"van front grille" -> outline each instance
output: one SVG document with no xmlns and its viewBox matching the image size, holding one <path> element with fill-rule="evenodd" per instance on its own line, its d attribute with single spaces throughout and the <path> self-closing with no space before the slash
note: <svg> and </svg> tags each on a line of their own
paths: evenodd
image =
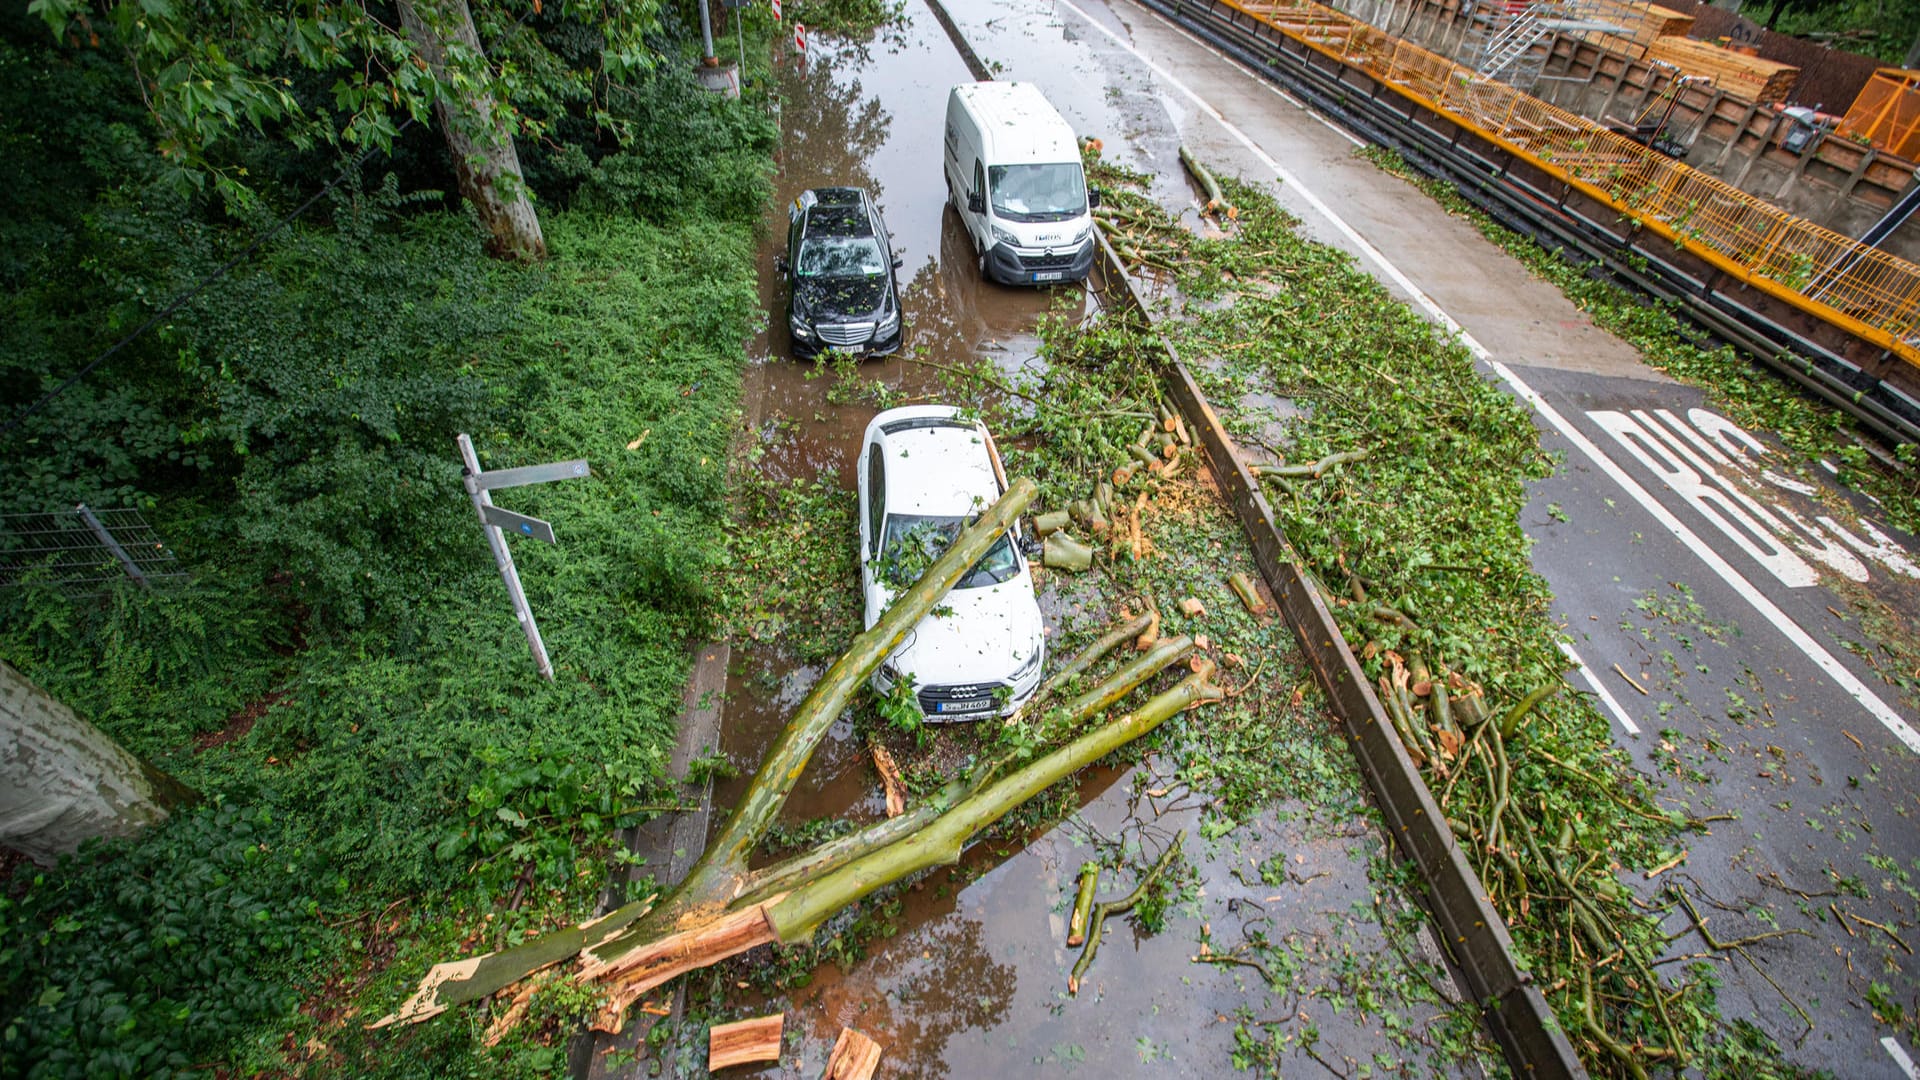
<svg viewBox="0 0 1920 1080">
<path fill-rule="evenodd" d="M 1034 270 L 1065 268 L 1071 266 L 1075 258 L 1074 252 L 1049 255 L 1020 255 L 1019 260 L 1023 269 Z"/>
</svg>

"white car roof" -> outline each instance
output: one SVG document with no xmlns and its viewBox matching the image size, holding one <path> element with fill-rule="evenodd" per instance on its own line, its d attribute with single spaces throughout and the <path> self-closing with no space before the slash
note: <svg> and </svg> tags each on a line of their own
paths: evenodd
<svg viewBox="0 0 1920 1080">
<path fill-rule="evenodd" d="M 959 85 L 952 90 L 980 120 L 983 138 L 990 144 L 981 149 L 989 164 L 1000 164 L 1080 162 L 1080 153 L 1071 127 L 1034 84 L 1022 82 L 985 82 Z"/>
<path fill-rule="evenodd" d="M 887 514 L 957 517 L 980 513 L 998 499 L 1000 491 L 982 427 L 976 421 L 958 420 L 959 409 L 948 406 L 916 406 L 884 411 L 869 424 L 867 441 L 879 440 L 883 448 Z"/>
</svg>

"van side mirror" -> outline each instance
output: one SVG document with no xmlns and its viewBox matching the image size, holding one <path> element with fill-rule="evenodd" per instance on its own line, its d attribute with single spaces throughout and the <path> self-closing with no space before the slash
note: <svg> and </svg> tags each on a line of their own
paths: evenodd
<svg viewBox="0 0 1920 1080">
<path fill-rule="evenodd" d="M 1090 209 L 1100 208 L 1102 202 L 1101 191 L 1095 187 L 1088 190 L 1088 204 Z"/>
<path fill-rule="evenodd" d="M 981 194 L 977 192 L 968 193 L 967 200 L 967 206 L 969 211 L 977 214 L 985 212 L 984 200 Z"/>
<path fill-rule="evenodd" d="M 902 256 L 895 255 L 892 260 L 892 266 L 896 269 L 900 268 L 904 266 L 904 260 Z"/>
</svg>

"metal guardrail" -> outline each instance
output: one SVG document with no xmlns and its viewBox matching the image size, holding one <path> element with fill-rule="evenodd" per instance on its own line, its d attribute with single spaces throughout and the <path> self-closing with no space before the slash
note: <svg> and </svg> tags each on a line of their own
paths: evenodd
<svg viewBox="0 0 1920 1080">
<path fill-rule="evenodd" d="M 1313 50 L 1393 85 L 1398 91 L 1610 205 L 1657 234 L 1697 254 L 1738 279 L 1920 366 L 1920 266 L 1791 214 L 1733 186 L 1666 157 L 1578 115 L 1555 107 L 1312 0 L 1211 0 L 1207 6 L 1228 8 L 1246 20 L 1264 24 Z M 1823 282 L 1816 297 L 1804 291 L 1826 267 L 1848 266 L 1836 279 Z"/>
<path fill-rule="evenodd" d="M 1426 902 L 1463 989 L 1481 1008 L 1484 1020 L 1515 1076 L 1574 1080 L 1588 1076 L 1546 1000 L 1514 958 L 1511 938 L 1424 781 L 1402 745 L 1358 661 L 1316 589 L 1301 572 L 1259 486 L 1173 345 L 1158 338 L 1167 357 L 1165 386 L 1209 458 L 1222 491 L 1251 542 L 1257 565 L 1346 731 L 1357 763 L 1380 809 L 1386 831 L 1402 855 L 1414 863 L 1427 890 Z M 1089 284 L 1108 308 L 1134 312 L 1151 326 L 1157 320 L 1104 236 L 1099 236 L 1100 254 Z"/>
</svg>

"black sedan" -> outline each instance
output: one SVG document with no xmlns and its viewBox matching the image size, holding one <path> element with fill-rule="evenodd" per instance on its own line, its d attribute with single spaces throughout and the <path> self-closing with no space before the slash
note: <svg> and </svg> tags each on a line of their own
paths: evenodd
<svg viewBox="0 0 1920 1080">
<path fill-rule="evenodd" d="M 900 302 L 894 272 L 902 261 L 893 255 L 885 226 L 864 188 L 834 187 L 803 191 L 789 207 L 790 224 L 787 255 L 777 259 L 776 266 L 789 280 L 788 323 L 796 356 L 805 360 L 830 349 L 857 355 L 889 355 L 900 347 L 903 337 Z"/>
</svg>

